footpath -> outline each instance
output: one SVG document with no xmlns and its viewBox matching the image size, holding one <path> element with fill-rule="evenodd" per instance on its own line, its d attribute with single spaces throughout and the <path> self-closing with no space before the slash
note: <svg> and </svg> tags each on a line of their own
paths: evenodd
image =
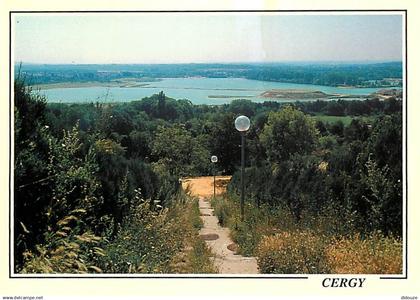
<svg viewBox="0 0 420 300">
<path fill-rule="evenodd" d="M 213 177 L 199 177 L 184 180 L 184 184 L 189 185 L 192 195 L 199 197 L 199 204 L 200 212 L 204 225 L 200 231 L 200 237 L 204 239 L 214 255 L 214 263 L 221 274 L 255 274 L 259 273 L 256 259 L 253 257 L 246 257 L 235 254 L 235 246 L 230 237 L 230 232 L 229 228 L 222 227 L 219 225 L 217 217 L 215 216 L 209 200 L 213 194 Z M 218 182 L 229 180 L 229 177 L 217 177 L 216 184 L 216 193 L 219 193 L 223 191 L 223 184 L 218 185 Z"/>
</svg>

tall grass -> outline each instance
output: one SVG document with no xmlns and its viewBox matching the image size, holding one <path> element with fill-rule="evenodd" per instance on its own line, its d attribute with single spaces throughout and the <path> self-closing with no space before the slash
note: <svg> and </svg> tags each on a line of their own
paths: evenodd
<svg viewBox="0 0 420 300">
<path fill-rule="evenodd" d="M 139 193 L 130 208 L 130 213 L 121 224 L 115 237 L 98 237 L 89 232 L 76 235 L 76 230 L 69 227 L 68 222 L 79 222 L 79 218 L 74 214 L 59 221 L 59 230 L 48 235 L 46 239 L 46 243 L 38 245 L 34 251 L 25 251 L 24 256 L 24 263 L 21 273 L 216 273 L 211 254 L 204 241 L 198 238 L 198 231 L 203 225 L 199 211 L 198 200 L 181 193 L 179 199 L 175 199 L 170 207 L 164 209 L 148 200 L 142 199 Z"/>
<path fill-rule="evenodd" d="M 254 203 L 245 203 L 245 222 L 240 222 L 240 215 L 239 202 L 236 196 L 225 196 L 214 199 L 212 203 L 216 215 L 223 226 L 228 226 L 231 230 L 232 239 L 238 244 L 240 253 L 247 256 L 256 256 L 260 271 L 264 273 L 305 274 L 336 273 L 391 274 L 397 274 L 402 272 L 402 243 L 400 239 L 386 236 L 378 232 L 363 236 L 358 233 L 351 216 L 344 218 L 336 213 L 335 208 L 326 209 L 315 216 L 307 212 L 303 212 L 301 220 L 297 222 L 286 208 L 262 205 L 258 208 Z"/>
<path fill-rule="evenodd" d="M 248 256 L 253 256 L 258 245 L 264 236 L 279 232 L 279 228 L 290 229 L 294 229 L 293 217 L 285 210 L 271 207 L 267 205 L 261 205 L 259 209 L 253 203 L 245 203 L 244 212 L 245 217 L 244 222 L 240 222 L 240 203 L 238 197 L 233 196 L 229 197 L 219 197 L 212 201 L 215 215 L 217 216 L 221 225 L 231 228 L 231 236 L 234 242 L 238 244 L 239 248 L 238 252 L 243 255 Z"/>
<path fill-rule="evenodd" d="M 255 252 L 261 272 L 266 273 L 306 274 L 329 273 L 329 267 L 327 263 L 324 251 L 328 243 L 329 239 L 325 236 L 321 236 L 310 230 L 297 230 L 292 232 L 284 232 L 269 236 L 264 236 L 259 244 L 256 252 Z"/>
<path fill-rule="evenodd" d="M 150 202 L 143 202 L 131 209 L 133 213 L 122 226 L 116 238 L 104 247 L 106 255 L 102 260 L 103 272 L 120 273 L 213 273 L 217 271 L 214 267 L 210 258 L 210 253 L 205 244 L 198 239 L 198 229 L 203 225 L 199 216 L 198 200 L 183 195 L 183 198 L 173 202 L 172 207 L 161 210 L 155 210 L 150 207 Z"/>
<path fill-rule="evenodd" d="M 202 228 L 203 222 L 200 216 L 199 203 L 198 199 L 187 197 L 187 202 L 181 205 L 178 205 L 177 209 L 172 209 L 173 214 L 173 218 L 179 221 L 179 229 L 182 229 L 177 233 L 179 238 L 184 240 L 184 248 L 174 256 L 171 262 L 171 273 L 187 273 L 191 274 L 206 273 L 206 274 L 219 272 L 213 263 L 214 259 L 212 257 L 213 255 L 207 246 L 204 240 L 197 238 L 198 230 Z"/>
<path fill-rule="evenodd" d="M 354 274 L 398 274 L 402 273 L 402 266 L 403 262 L 402 257 L 402 241 L 398 238 L 390 237 L 386 237 L 380 232 L 374 232 L 368 236 L 362 238 L 359 234 L 346 238 L 339 238 L 326 248 L 326 258 L 330 266 L 333 273 Z"/>
<path fill-rule="evenodd" d="M 103 273 L 102 269 L 98 267 L 98 259 L 105 255 L 104 250 L 100 248 L 100 244 L 103 239 L 95 235 L 89 231 L 81 232 L 81 215 L 85 215 L 86 211 L 82 209 L 77 209 L 72 211 L 70 215 L 64 217 L 57 222 L 57 230 L 52 230 L 45 234 L 45 243 L 36 245 L 35 250 L 27 250 L 23 253 L 24 263 L 22 269 L 17 270 L 22 273 L 77 273 L 81 274 L 86 273 Z"/>
</svg>

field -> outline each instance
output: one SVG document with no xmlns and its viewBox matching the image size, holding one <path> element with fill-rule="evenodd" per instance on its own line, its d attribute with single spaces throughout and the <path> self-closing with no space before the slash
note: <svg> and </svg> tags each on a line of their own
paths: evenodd
<svg viewBox="0 0 420 300">
<path fill-rule="evenodd" d="M 345 126 L 349 125 L 354 118 L 362 119 L 365 122 L 370 123 L 374 121 L 376 117 L 374 116 L 370 116 L 366 117 L 366 116 L 361 117 L 349 116 L 335 116 L 323 115 L 319 114 L 311 117 L 315 119 L 315 120 L 319 120 L 325 123 L 331 123 L 329 124 L 335 123 L 341 121 Z"/>
<path fill-rule="evenodd" d="M 350 124 L 353 117 L 349 116 L 333 116 L 321 115 L 317 115 L 312 117 L 315 118 L 313 119 L 322 121 L 326 123 L 335 123 L 341 121 L 344 125 L 348 125 Z"/>
</svg>

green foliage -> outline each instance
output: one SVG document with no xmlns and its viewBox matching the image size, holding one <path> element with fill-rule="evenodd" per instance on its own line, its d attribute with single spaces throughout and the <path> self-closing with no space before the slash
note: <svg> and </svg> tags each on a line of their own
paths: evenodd
<svg viewBox="0 0 420 300">
<path fill-rule="evenodd" d="M 81 146 L 78 136 L 78 129 L 76 125 L 71 131 L 65 132 L 61 140 L 50 137 L 49 141 L 50 147 L 47 167 L 49 178 L 49 184 L 53 187 L 50 202 L 43 208 L 42 213 L 46 216 L 44 220 L 47 228 L 42 237 L 42 242 L 36 245 L 35 249 L 27 249 L 23 254 L 24 260 L 21 272 L 26 273 L 74 273 L 101 272 L 95 265 L 95 254 L 102 254 L 102 249 L 96 246 L 101 239 L 92 233 L 99 224 L 100 216 L 98 210 L 102 203 L 102 198 L 97 195 L 99 184 L 94 175 L 97 169 L 94 158 L 95 154 L 93 150 L 84 158 L 77 156 Z"/>
<path fill-rule="evenodd" d="M 206 174 L 210 168 L 210 164 L 209 159 L 210 155 L 207 149 L 200 144 L 197 138 L 195 138 L 185 129 L 179 126 L 175 126 L 171 127 L 158 127 L 156 135 L 152 147 L 152 154 L 157 160 L 156 164 L 164 166 L 168 171 L 170 175 L 185 176 L 191 176 L 201 174 Z"/>
<path fill-rule="evenodd" d="M 125 218 L 114 240 L 103 248 L 107 254 L 101 265 L 106 272 L 117 273 L 168 273 L 171 259 L 183 246 L 182 241 L 177 238 L 173 233 L 176 225 L 175 220 L 168 219 L 168 214 L 166 210 L 163 211 L 152 209 L 150 201 L 143 200 L 138 192 L 131 204 L 130 214 Z"/>
<path fill-rule="evenodd" d="M 401 199 L 401 195 L 400 182 L 393 182 L 387 165 L 381 168 L 379 168 L 376 162 L 369 157 L 365 165 L 366 167 L 366 173 L 361 173 L 361 181 L 366 185 L 367 191 L 361 198 L 368 203 L 369 210 L 365 221 L 370 228 L 371 228 L 388 232 L 398 220 L 401 220 L 401 207 L 401 201 L 395 202 L 397 199 Z"/>
<path fill-rule="evenodd" d="M 97 169 L 97 165 L 95 161 L 95 152 L 92 148 L 85 157 L 79 157 L 78 153 L 81 146 L 78 136 L 78 129 L 76 125 L 71 131 L 65 132 L 63 138 L 59 140 L 50 139 L 50 150 L 48 162 L 48 166 L 49 174 L 53 188 L 52 198 L 50 203 L 47 207 L 46 212 L 48 223 L 56 222 L 60 218 L 64 217 L 68 212 L 78 208 L 83 209 L 91 216 L 88 216 L 90 222 L 95 222 L 95 215 L 97 208 L 101 206 L 103 199 L 97 193 L 99 187 L 99 183 L 95 176 Z"/>
<path fill-rule="evenodd" d="M 389 166 L 391 170 L 391 176 L 395 179 L 402 179 L 402 113 L 400 112 L 391 115 L 387 115 L 377 119 L 372 125 L 372 130 L 365 146 L 364 157 L 365 161 L 371 152 L 380 167 Z"/>
<path fill-rule="evenodd" d="M 122 146 L 112 140 L 108 139 L 100 139 L 95 142 L 95 146 L 98 153 L 98 154 L 105 155 L 120 155 L 124 154 L 124 150 Z"/>
<path fill-rule="evenodd" d="M 227 201 L 227 199 L 223 198 L 212 198 L 211 204 L 214 209 L 214 213 L 216 217 L 217 216 L 219 224 L 222 226 L 228 226 L 228 222 L 231 217 L 232 212 L 235 208 L 236 203 L 232 201 Z"/>
<path fill-rule="evenodd" d="M 325 107 L 326 113 L 327 115 L 332 116 L 344 116 L 345 114 L 345 109 L 343 105 L 342 105 L 338 102 L 333 101 L 329 103 L 328 104 L 326 108 Z"/>
<path fill-rule="evenodd" d="M 338 121 L 340 121 L 344 124 L 342 125 L 346 125 L 350 124 L 353 118 L 350 116 L 339 116 L 321 115 L 320 115 L 313 116 L 314 119 L 322 121 L 321 123 L 334 123 Z"/>
<path fill-rule="evenodd" d="M 311 123 L 300 122 L 307 125 L 299 125 L 299 130 L 308 125 L 312 134 L 299 134 L 294 128 L 297 119 L 306 120 L 307 116 L 291 107 L 287 107 L 279 112 L 271 113 L 260 135 L 260 140 L 267 154 L 267 162 L 261 161 L 245 169 L 245 183 L 247 190 L 246 198 L 253 200 L 258 205 L 264 203 L 287 208 L 298 223 L 311 216 L 318 217 L 321 210 L 334 208 L 336 214 L 349 221 L 362 232 L 369 232 L 373 230 L 380 230 L 387 234 L 391 233 L 400 234 L 402 227 L 402 208 L 401 121 L 400 114 L 386 115 L 371 121 L 358 118 L 353 120 L 346 126 L 341 123 L 324 126 L 324 133 L 320 138 L 317 131 Z M 235 172 L 228 189 L 232 193 L 239 193 L 239 172 Z"/>
<path fill-rule="evenodd" d="M 130 212 L 124 220 L 115 238 L 104 246 L 105 255 L 100 262 L 101 268 L 110 273 L 172 273 L 176 272 L 187 273 L 191 272 L 198 273 L 211 273 L 215 272 L 209 257 L 210 253 L 203 241 L 199 242 L 197 238 L 199 224 L 197 218 L 200 219 L 197 210 L 198 201 L 186 198 L 176 203 L 170 209 L 163 209 L 153 205 L 148 201 L 143 199 L 138 191 L 132 202 Z"/>
<path fill-rule="evenodd" d="M 229 105 L 229 112 L 231 112 L 236 115 L 245 115 L 249 117 L 253 117 L 255 113 L 256 103 L 249 100 L 237 99 L 239 100 L 233 100 Z"/>
<path fill-rule="evenodd" d="M 245 203 L 245 217 L 243 222 L 240 221 L 240 203 L 238 197 L 234 196 L 228 197 L 220 197 L 213 199 L 212 204 L 214 208 L 214 214 L 218 217 L 220 225 L 229 227 L 231 230 L 231 235 L 234 242 L 238 244 L 239 248 L 239 253 L 246 256 L 252 256 L 262 237 L 272 232 L 273 226 L 273 222 L 281 221 L 285 224 L 289 222 L 290 218 L 283 210 L 275 209 L 266 205 L 263 205 L 259 208 L 250 203 Z"/>
<path fill-rule="evenodd" d="M 280 163 L 286 160 L 293 154 L 307 154 L 315 148 L 319 134 L 315 126 L 315 122 L 307 115 L 291 106 L 287 106 L 279 112 L 273 112 L 269 114 L 268 121 L 260 135 L 260 139 L 263 146 L 265 147 L 269 161 L 273 163 Z"/>
<path fill-rule="evenodd" d="M 230 113 L 225 114 L 221 115 L 218 122 L 214 122 L 212 127 L 210 130 L 210 142 L 211 140 L 210 148 L 211 154 L 215 155 L 219 158 L 218 163 L 219 169 L 221 169 L 223 173 L 227 174 L 231 174 L 235 171 L 236 166 L 240 164 L 240 150 L 238 146 L 240 143 L 240 136 L 234 127 L 235 115 L 236 114 Z"/>
<path fill-rule="evenodd" d="M 37 241 L 39 236 L 46 230 L 46 219 L 44 207 L 48 204 L 52 195 L 52 190 L 50 185 L 47 165 L 49 153 L 49 128 L 45 121 L 45 108 L 46 104 L 45 99 L 37 94 L 32 93 L 31 89 L 27 88 L 22 78 L 18 76 L 14 83 L 14 98 L 15 102 L 14 111 L 14 153 L 15 157 L 14 164 L 14 206 L 15 218 L 14 245 L 15 261 L 17 265 L 21 264 L 23 259 L 22 253 L 27 249 L 34 249 L 34 245 Z"/>
<path fill-rule="evenodd" d="M 161 92 L 150 97 L 146 97 L 141 101 L 132 103 L 137 109 L 146 112 L 149 116 L 153 118 L 157 118 L 169 121 L 179 120 L 184 121 L 192 118 L 193 112 L 193 107 L 192 103 L 188 100 L 175 100 L 166 96 L 162 91 Z"/>
</svg>

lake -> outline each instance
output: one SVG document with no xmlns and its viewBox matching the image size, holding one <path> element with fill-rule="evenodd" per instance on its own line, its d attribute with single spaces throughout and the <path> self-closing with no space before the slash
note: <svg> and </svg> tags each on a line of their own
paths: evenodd
<svg viewBox="0 0 420 300">
<path fill-rule="evenodd" d="M 284 89 L 317 90 L 327 94 L 368 95 L 382 88 L 342 88 L 305 84 L 300 84 L 260 81 L 240 78 L 164 78 L 159 81 L 150 82 L 143 86 L 133 87 L 108 87 L 102 86 L 67 88 L 56 88 L 41 90 L 39 91 L 46 96 L 48 102 L 72 103 L 77 102 L 127 102 L 141 99 L 163 91 L 169 97 L 177 99 L 187 99 L 196 104 L 221 104 L 228 103 L 237 98 L 249 99 L 256 102 L 263 102 L 271 99 L 262 98 L 260 94 L 268 90 L 275 89 Z M 273 99 L 271 100 L 283 100 L 281 99 Z M 297 101 L 288 99 L 288 101 Z"/>
</svg>

